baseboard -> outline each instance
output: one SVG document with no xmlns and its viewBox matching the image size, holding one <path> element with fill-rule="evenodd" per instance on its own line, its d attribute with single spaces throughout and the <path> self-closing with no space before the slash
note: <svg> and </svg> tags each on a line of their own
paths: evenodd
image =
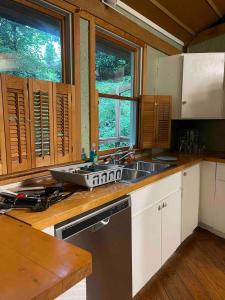
<svg viewBox="0 0 225 300">
<path fill-rule="evenodd" d="M 225 233 L 223 233 L 217 230 L 210 226 L 203 223 L 199 223 L 199 227 L 200 227 L 220 237 L 225 239 Z"/>
</svg>

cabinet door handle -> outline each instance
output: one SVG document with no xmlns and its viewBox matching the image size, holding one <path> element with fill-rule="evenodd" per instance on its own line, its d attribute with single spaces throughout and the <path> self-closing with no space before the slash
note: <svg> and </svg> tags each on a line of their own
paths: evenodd
<svg viewBox="0 0 225 300">
<path fill-rule="evenodd" d="M 160 204 L 158 207 L 158 211 L 160 211 L 162 208 Z"/>
<path fill-rule="evenodd" d="M 182 101 L 183 106 L 184 105 L 187 104 L 187 101 Z"/>
<path fill-rule="evenodd" d="M 187 176 L 187 172 L 183 172 L 183 176 Z"/>
<path fill-rule="evenodd" d="M 162 206 L 162 208 L 163 208 L 167 207 L 167 203 L 165 201 Z"/>
</svg>

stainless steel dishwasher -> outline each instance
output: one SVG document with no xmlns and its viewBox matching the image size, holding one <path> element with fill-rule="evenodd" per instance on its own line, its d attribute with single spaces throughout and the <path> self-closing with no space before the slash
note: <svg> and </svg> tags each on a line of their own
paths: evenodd
<svg viewBox="0 0 225 300">
<path fill-rule="evenodd" d="M 55 226 L 55 233 L 57 237 L 77 246 L 92 252 L 93 262 L 93 274 L 86 279 L 86 300 L 132 300 L 132 274 L 131 241 L 131 216 L 130 197 L 127 196 L 116 200 L 76 219 L 72 219 Z"/>
</svg>

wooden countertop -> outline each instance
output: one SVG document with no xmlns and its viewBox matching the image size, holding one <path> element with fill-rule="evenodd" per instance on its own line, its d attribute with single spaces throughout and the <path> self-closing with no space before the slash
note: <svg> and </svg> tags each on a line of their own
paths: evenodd
<svg viewBox="0 0 225 300">
<path fill-rule="evenodd" d="M 0 216 L 0 234 L 1 238 L 0 247 L 0 300 L 29 300 L 33 299 L 38 300 L 44 299 L 51 300 L 60 295 L 82 279 L 90 275 L 92 271 L 92 263 L 91 254 L 74 246 L 50 236 L 23 223 L 6 216 Z"/>
<path fill-rule="evenodd" d="M 26 223 L 37 229 L 41 230 L 86 212 L 109 202 L 127 194 L 137 189 L 149 184 L 180 171 L 188 167 L 201 161 L 203 156 L 185 155 L 179 155 L 178 165 L 174 167 L 135 183 L 126 184 L 124 183 L 115 183 L 97 187 L 92 191 L 83 190 L 81 191 L 75 191 L 73 195 L 63 201 L 52 206 L 47 210 L 43 212 L 32 212 L 28 209 L 18 210 L 13 210 L 7 213 L 10 216 Z M 142 160 L 150 161 L 151 158 L 142 158 Z M 45 182 L 38 182 L 39 186 L 45 184 Z"/>
</svg>

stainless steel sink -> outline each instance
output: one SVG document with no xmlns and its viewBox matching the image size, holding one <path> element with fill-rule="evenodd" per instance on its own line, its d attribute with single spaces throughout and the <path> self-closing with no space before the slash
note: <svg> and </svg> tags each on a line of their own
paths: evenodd
<svg viewBox="0 0 225 300">
<path fill-rule="evenodd" d="M 132 183 L 132 182 L 136 182 L 143 179 L 147 177 L 161 172 L 175 165 L 173 164 L 163 163 L 147 162 L 141 161 L 137 161 L 130 164 L 129 164 L 124 167 L 122 177 L 122 181 Z"/>
<path fill-rule="evenodd" d="M 120 179 L 124 182 L 130 182 L 128 183 L 136 182 L 145 178 L 151 175 L 149 172 L 143 171 L 132 169 L 124 168 L 123 171 L 122 175 L 122 179 Z"/>
<path fill-rule="evenodd" d="M 140 161 L 136 161 L 126 166 L 126 168 L 143 171 L 146 171 L 152 173 L 157 173 L 169 168 L 172 166 L 171 164 L 163 163 L 148 162 Z"/>
</svg>

